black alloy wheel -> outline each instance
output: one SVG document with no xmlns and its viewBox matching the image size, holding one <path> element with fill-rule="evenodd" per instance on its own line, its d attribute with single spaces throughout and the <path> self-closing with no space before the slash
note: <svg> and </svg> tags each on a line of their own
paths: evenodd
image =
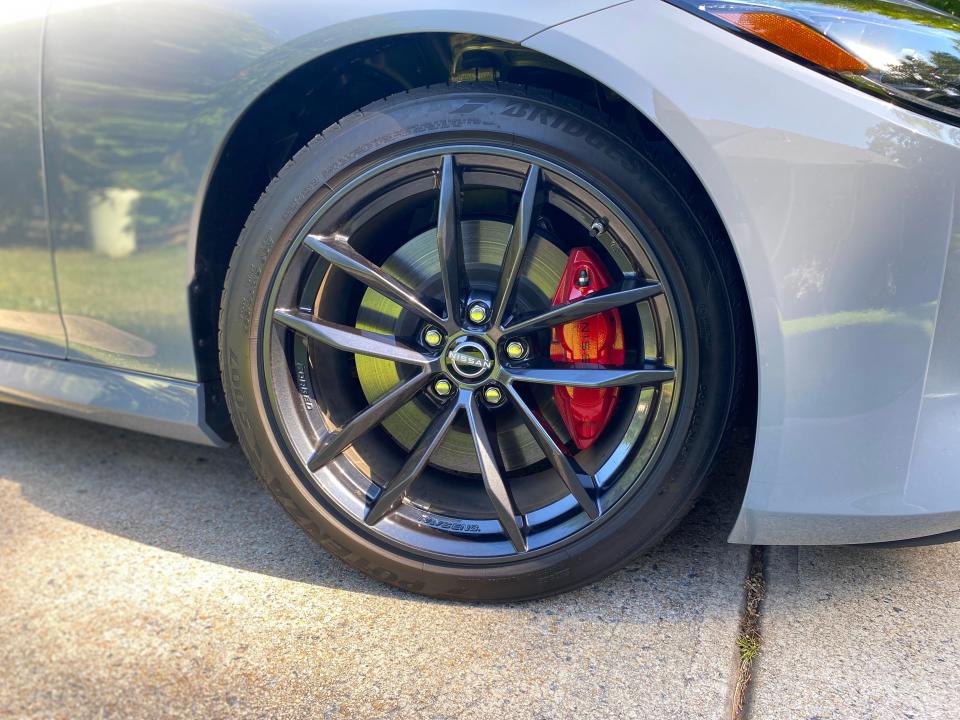
<svg viewBox="0 0 960 720">
<path fill-rule="evenodd" d="M 271 185 L 253 212 L 237 246 L 225 289 L 221 321 L 224 382 L 239 437 L 257 472 L 288 512 L 322 545 L 378 579 L 427 595 L 499 600 L 542 595 L 583 584 L 623 564 L 662 536 L 694 501 L 726 425 L 734 384 L 734 326 L 731 303 L 720 277 L 719 255 L 680 195 L 649 161 L 619 137 L 555 98 L 534 97 L 514 87 L 470 86 L 432 88 L 390 98 L 346 119 L 296 156 Z M 608 311 L 617 312 L 622 363 L 566 362 L 556 354 L 557 334 Z M 613 406 L 594 441 L 580 443 L 557 401 L 570 388 L 615 389 Z M 595 257 L 610 285 L 573 301 L 555 300 L 570 255 L 579 249 Z M 537 110 L 551 123 L 525 120 Z"/>
</svg>

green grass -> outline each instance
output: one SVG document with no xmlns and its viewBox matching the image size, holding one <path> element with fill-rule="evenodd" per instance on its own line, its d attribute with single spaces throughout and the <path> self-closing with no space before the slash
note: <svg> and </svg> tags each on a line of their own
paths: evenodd
<svg viewBox="0 0 960 720">
<path fill-rule="evenodd" d="M 145 324 L 166 324 L 178 322 L 187 314 L 187 254 L 185 245 L 168 245 L 137 251 L 122 258 L 107 258 L 86 250 L 66 250 L 58 252 L 56 258 L 61 297 L 67 313 L 100 318 L 118 327 L 134 332 Z"/>
<path fill-rule="evenodd" d="M 856 311 L 844 311 L 785 320 L 782 324 L 784 335 L 791 336 L 858 325 L 865 326 L 888 326 L 893 325 L 916 328 L 929 336 L 934 330 L 932 319 L 916 317 L 919 315 L 932 314 L 933 304 L 915 306 L 912 314 L 904 311 L 893 311 L 885 309 L 875 309 Z"/>
<path fill-rule="evenodd" d="M 737 645 L 740 652 L 740 658 L 741 662 L 746 663 L 752 662 L 758 655 L 760 651 L 760 643 L 758 638 L 750 636 L 743 636 L 737 639 Z"/>
<path fill-rule="evenodd" d="M 108 258 L 86 250 L 65 250 L 58 252 L 56 258 L 61 296 L 66 313 L 98 318 L 134 333 L 146 322 L 166 324 L 182 317 L 187 308 L 187 262 L 185 245 L 140 250 L 126 257 Z M 45 249 L 26 247 L 0 248 L 0 307 L 7 309 L 42 311 L 47 308 L 56 311 L 56 306 L 38 298 L 46 293 L 50 280 L 50 256 Z M 172 294 L 169 288 L 184 288 Z"/>
<path fill-rule="evenodd" d="M 182 338 L 189 335 L 187 286 L 188 282 L 187 247 L 183 244 L 141 248 L 127 257 L 109 258 L 85 249 L 69 249 L 58 251 L 56 259 L 61 298 L 65 315 L 97 319 L 156 345 L 156 355 L 148 358 L 123 357 L 120 364 L 136 370 L 189 377 L 194 371 L 191 348 L 185 346 Z M 50 283 L 50 259 L 47 250 L 31 247 L 0 248 L 0 308 L 36 312 L 57 312 Z M 79 351 L 103 362 L 115 362 L 117 358 L 95 348 L 77 347 Z"/>
<path fill-rule="evenodd" d="M 922 0 L 928 5 L 960 17 L 960 0 Z"/>
</svg>

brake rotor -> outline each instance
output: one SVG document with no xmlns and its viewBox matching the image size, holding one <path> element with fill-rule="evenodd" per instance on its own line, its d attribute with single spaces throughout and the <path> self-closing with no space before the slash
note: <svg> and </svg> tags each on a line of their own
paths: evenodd
<svg viewBox="0 0 960 720">
<path fill-rule="evenodd" d="M 473 291 L 496 292 L 511 228 L 511 224 L 490 220 L 468 220 L 461 223 L 465 265 Z M 529 241 L 516 290 L 514 308 L 521 313 L 548 307 L 567 263 L 567 254 L 540 234 L 534 234 Z M 424 296 L 439 295 L 441 284 L 435 227 L 415 237 L 396 250 L 382 265 L 383 269 Z M 497 438 L 505 470 L 510 471 L 527 467 L 545 459 L 541 449 L 519 416 L 513 411 L 497 411 Z M 472 437 L 462 416 L 447 434 L 443 442 L 431 457 L 431 465 L 456 472 L 479 473 L 480 469 Z M 406 404 L 383 422 L 382 427 L 405 451 L 411 449 L 427 427 L 436 411 L 423 404 L 426 400 L 416 400 Z M 357 317 L 356 326 L 361 329 L 396 336 L 403 319 L 401 307 L 373 290 L 367 289 L 363 295 Z M 371 403 L 395 386 L 401 378 L 398 364 L 382 359 L 358 355 L 356 361 L 359 382 L 366 399 Z M 554 420 L 560 416 L 548 402 L 544 412 Z"/>
</svg>

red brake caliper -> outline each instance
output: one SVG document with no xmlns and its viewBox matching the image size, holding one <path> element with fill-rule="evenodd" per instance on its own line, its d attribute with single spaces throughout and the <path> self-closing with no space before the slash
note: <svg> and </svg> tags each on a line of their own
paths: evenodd
<svg viewBox="0 0 960 720">
<path fill-rule="evenodd" d="M 623 333 L 619 310 L 611 309 L 598 314 L 553 328 L 550 355 L 554 362 L 568 364 L 573 367 L 610 366 L 623 366 L 625 361 Z M 554 397 L 565 425 L 578 448 L 582 450 L 591 447 L 609 422 L 618 394 L 618 388 L 588 388 L 557 386 L 554 390 Z M 597 256 L 590 248 L 575 248 L 571 253 L 553 300 L 553 305 L 559 305 L 579 299 L 608 287 L 612 281 Z"/>
</svg>

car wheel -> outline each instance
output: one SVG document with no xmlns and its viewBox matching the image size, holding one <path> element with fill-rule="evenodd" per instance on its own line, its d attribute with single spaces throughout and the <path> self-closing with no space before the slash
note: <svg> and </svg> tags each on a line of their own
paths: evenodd
<svg viewBox="0 0 960 720">
<path fill-rule="evenodd" d="M 449 598 L 502 600 L 541 596 L 579 586 L 621 566 L 659 540 L 688 511 L 700 490 L 727 424 L 736 377 L 736 323 L 719 247 L 662 165 L 600 115 L 561 97 L 506 85 L 468 84 L 426 88 L 389 97 L 345 118 L 302 149 L 274 179 L 250 215 L 231 260 L 221 307 L 221 361 L 227 400 L 241 444 L 267 488 L 302 527 L 332 553 L 379 580 L 422 594 Z"/>
</svg>

